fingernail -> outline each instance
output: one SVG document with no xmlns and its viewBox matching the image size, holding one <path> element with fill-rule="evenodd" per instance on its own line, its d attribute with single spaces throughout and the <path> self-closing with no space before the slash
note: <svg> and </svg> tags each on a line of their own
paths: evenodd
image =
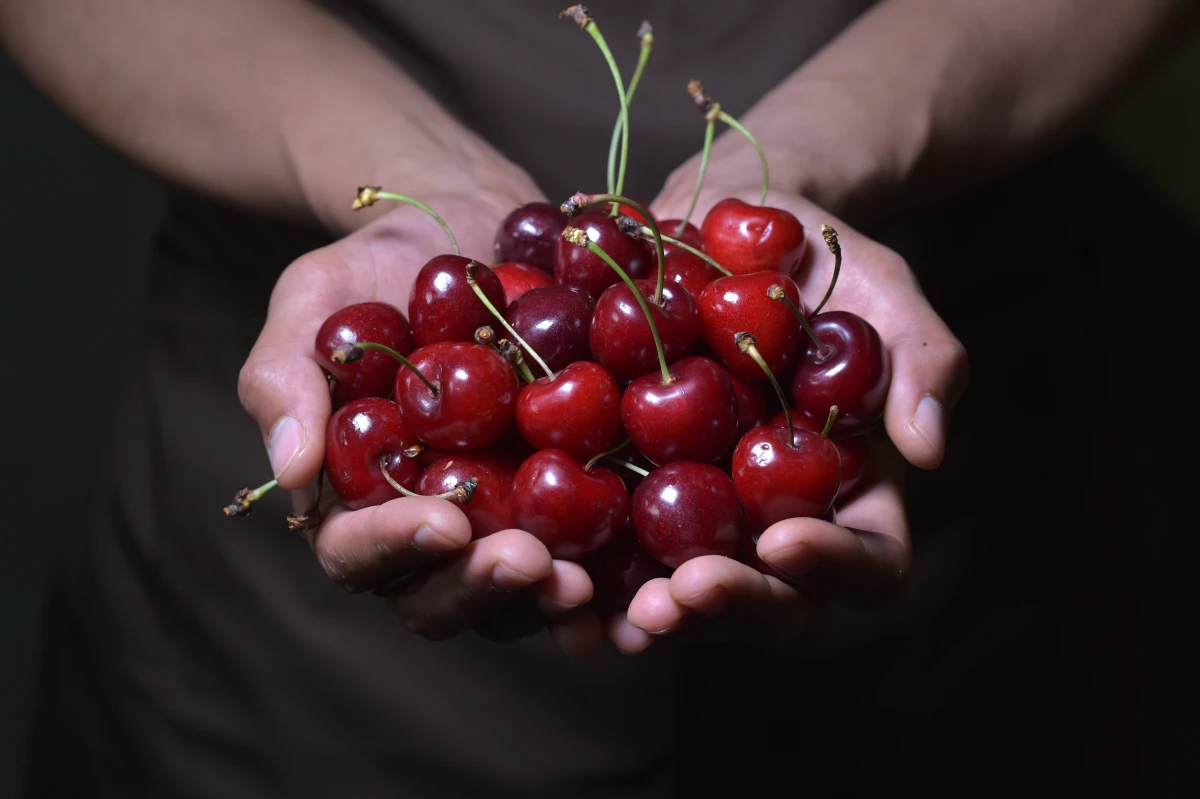
<svg viewBox="0 0 1200 799">
<path fill-rule="evenodd" d="M 927 395 L 919 402 L 912 422 L 913 426 L 925 439 L 934 452 L 941 454 L 944 449 L 944 413 L 942 404 L 931 395 Z"/>
<path fill-rule="evenodd" d="M 534 582 L 530 577 L 514 569 L 503 563 L 497 563 L 492 570 L 491 581 L 494 587 L 506 590 L 515 590 L 523 588 Z"/>
<path fill-rule="evenodd" d="M 729 594 L 722 586 L 714 586 L 694 596 L 686 603 L 690 606 L 700 606 L 705 614 L 714 614 L 719 613 L 725 609 L 729 602 Z"/>
<path fill-rule="evenodd" d="M 302 427 L 297 419 L 288 416 L 278 421 L 270 433 L 268 446 L 270 462 L 274 476 L 277 480 L 288 468 L 298 453 L 303 443 L 304 436 Z"/>
<path fill-rule="evenodd" d="M 454 541 L 438 532 L 426 524 L 421 524 L 414 533 L 412 541 L 414 548 L 425 554 L 441 554 L 458 548 L 458 544 Z"/>
<path fill-rule="evenodd" d="M 579 606 L 578 603 L 566 603 L 555 600 L 544 594 L 540 594 L 536 600 L 537 607 L 543 613 L 549 616 L 556 616 L 561 615 Z"/>
<path fill-rule="evenodd" d="M 814 554 L 811 547 L 805 543 L 797 543 L 763 556 L 765 562 L 785 575 L 800 576 L 810 571 L 816 563 L 817 559 Z"/>
</svg>

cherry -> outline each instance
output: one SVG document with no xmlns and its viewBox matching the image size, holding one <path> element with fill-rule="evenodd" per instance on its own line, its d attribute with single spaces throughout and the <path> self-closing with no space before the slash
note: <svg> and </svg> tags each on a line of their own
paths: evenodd
<svg viewBox="0 0 1200 799">
<path fill-rule="evenodd" d="M 791 394 L 798 410 L 814 421 L 823 421 L 830 405 L 837 405 L 839 413 L 831 433 L 835 435 L 845 435 L 863 431 L 875 425 L 882 416 L 891 379 L 890 359 L 879 334 L 871 324 L 854 314 L 843 311 L 833 311 L 815 315 L 807 322 L 820 344 L 810 339 L 792 377 Z"/>
<path fill-rule="evenodd" d="M 837 447 L 827 436 L 803 430 L 769 425 L 751 430 L 742 438 L 734 452 L 732 463 L 732 474 L 737 493 L 750 517 L 764 528 L 784 519 L 799 517 L 822 517 L 828 512 L 839 490 L 841 478 L 841 462 Z"/>
<path fill-rule="evenodd" d="M 800 351 L 802 333 L 798 323 L 786 306 L 768 298 L 767 293 L 772 286 L 782 286 L 787 296 L 798 304 L 800 300 L 799 289 L 791 279 L 776 272 L 769 272 L 724 277 L 707 284 L 697 299 L 704 339 L 730 373 L 752 382 L 763 380 L 765 375 L 753 361 L 741 351 L 733 339 L 738 332 L 750 332 L 757 340 L 760 353 L 774 374 L 784 374 Z"/>
<path fill-rule="evenodd" d="M 685 288 L 695 297 L 710 283 L 723 276 L 715 267 L 689 252 L 676 248 L 666 255 L 665 260 L 666 280 L 680 284 Z"/>
<path fill-rule="evenodd" d="M 466 269 L 471 259 L 450 255 L 441 255 L 433 258 L 421 268 L 414 280 L 408 308 L 414 342 L 417 347 L 424 347 L 435 342 L 450 341 L 473 342 L 476 329 L 491 323 L 492 315 L 475 295 L 467 280 Z M 502 313 L 506 306 L 503 284 L 487 266 L 477 265 L 476 280 L 487 297 Z"/>
<path fill-rule="evenodd" d="M 626 383 L 655 369 L 657 354 L 654 337 L 640 304 L 636 302 L 628 285 L 619 283 L 606 289 L 597 302 L 592 318 L 589 335 L 590 349 L 596 360 L 608 369 L 619 382 Z M 655 282 L 651 280 L 635 280 L 635 284 L 646 301 L 662 344 L 664 356 L 669 363 L 688 354 L 700 335 L 700 319 L 695 303 L 687 290 L 676 284 L 665 284 L 661 304 L 654 304 Z"/>
<path fill-rule="evenodd" d="M 679 225 L 682 220 L 675 219 L 660 221 L 659 227 L 663 235 L 668 236 L 698 249 L 702 247 L 699 229 L 690 222 L 686 224 L 682 232 L 679 231 Z M 680 249 L 674 245 L 664 242 L 664 249 L 668 254 Z"/>
<path fill-rule="evenodd" d="M 647 217 L 636 208 L 628 204 L 618 203 L 618 214 L 630 217 L 636 220 L 642 224 L 647 224 Z M 652 214 L 650 218 L 657 220 Z M 661 224 L 658 225 L 661 229 Z"/>
<path fill-rule="evenodd" d="M 783 209 L 751 205 L 735 198 L 727 198 L 714 205 L 703 221 L 700 232 L 702 249 L 734 274 L 747 274 L 767 270 L 777 271 L 787 275 L 793 274 L 800 265 L 806 244 L 803 226 L 795 216 Z"/>
<path fill-rule="evenodd" d="M 535 288 L 543 287 L 551 284 L 551 278 L 548 273 L 530 265 L 516 262 L 507 262 L 494 265 L 491 268 L 503 287 L 506 305 L 511 305 L 514 301 L 525 293 Z"/>
<path fill-rule="evenodd" d="M 705 555 L 734 556 L 743 524 L 743 512 L 731 478 L 717 467 L 701 463 L 675 462 L 652 471 L 639 485 L 632 498 L 631 521 L 639 541 L 648 553 L 667 566 L 674 568 L 693 558 Z"/>
<path fill-rule="evenodd" d="M 610 541 L 626 522 L 629 506 L 629 496 L 620 478 L 609 470 L 599 467 L 588 470 L 563 450 L 550 449 L 537 452 L 522 465 L 514 478 L 511 501 L 514 525 L 540 539 L 555 558 L 577 559 Z"/>
<path fill-rule="evenodd" d="M 632 445 L 628 445 L 607 457 L 622 464 L 621 468 L 615 469 L 631 494 L 650 471 L 656 468 L 656 465 Z"/>
<path fill-rule="evenodd" d="M 518 396 L 515 413 L 517 425 L 525 439 L 537 449 L 560 449 L 580 460 L 587 460 L 611 448 L 620 440 L 622 432 L 619 388 L 612 376 L 598 364 L 581 361 L 569 365 L 555 375 L 553 380 L 544 376 L 525 386 Z"/>
<path fill-rule="evenodd" d="M 643 585 L 653 579 L 670 576 L 671 570 L 647 553 L 638 541 L 631 527 L 626 526 L 612 541 L 584 558 L 582 563 L 592 580 L 594 592 L 590 605 L 602 614 L 609 615 L 625 611 Z"/>
<path fill-rule="evenodd" d="M 573 219 L 571 225 L 584 231 L 589 239 L 611 256 L 632 278 L 646 277 L 656 265 L 656 257 L 653 245 L 642 239 L 629 236 L 621 232 L 617 220 L 608 215 L 607 207 L 584 212 Z M 556 283 L 580 287 L 596 298 L 606 289 L 620 279 L 603 260 L 585 249 L 560 238 L 556 242 L 554 254 L 554 278 Z"/>
<path fill-rule="evenodd" d="M 397 372 L 394 395 L 409 427 L 423 443 L 442 450 L 465 450 L 482 448 L 496 441 L 512 423 L 519 386 L 511 365 L 493 349 L 475 343 L 439 342 L 418 349 L 408 358 L 417 371 L 404 367 Z"/>
<path fill-rule="evenodd" d="M 739 439 L 748 431 L 767 423 L 769 414 L 767 398 L 761 389 L 761 383 L 751 383 L 728 372 L 727 375 L 734 389 L 738 405 L 737 435 Z"/>
<path fill-rule="evenodd" d="M 331 401 L 336 408 L 350 401 L 367 397 L 386 397 L 390 394 L 398 365 L 396 361 L 383 352 L 373 351 L 364 352 L 362 357 L 351 363 L 335 363 L 331 358 L 333 351 L 343 345 L 368 341 L 381 343 L 405 356 L 413 350 L 412 338 L 407 319 L 398 309 L 389 304 L 378 302 L 364 302 L 342 308 L 327 318 L 318 331 L 315 343 L 315 350 L 322 367 L 336 379 Z"/>
<path fill-rule="evenodd" d="M 665 382 L 660 374 L 648 374 L 637 379 L 628 387 L 621 401 L 622 418 L 629 436 L 637 448 L 653 462 L 661 465 L 675 461 L 716 462 L 727 453 L 736 441 L 738 412 L 736 395 L 726 373 L 717 363 L 706 358 L 693 356 L 682 359 L 669 367 L 670 382 Z"/>
<path fill-rule="evenodd" d="M 334 413 L 327 426 L 324 465 L 330 483 L 348 507 L 353 510 L 384 503 L 401 495 L 383 478 L 380 459 L 388 458 L 388 473 L 399 484 L 411 490 L 416 484 L 421 471 L 418 458 L 405 456 L 404 451 L 417 443 L 417 437 L 406 423 L 397 404 L 382 398 L 365 398 L 349 402 Z"/>
<path fill-rule="evenodd" d="M 567 222 L 558 207 L 546 202 L 532 202 L 514 209 L 502 222 L 494 241 L 494 260 L 499 263 L 515 261 L 530 265 L 549 274 L 553 273 L 555 244 Z"/>
<path fill-rule="evenodd" d="M 514 302 L 505 313 L 505 318 L 532 349 L 544 359 L 552 371 L 557 371 L 576 361 L 590 360 L 591 354 L 588 345 L 594 299 L 583 290 L 573 287 L 553 284 L 529 291 Z M 524 351 L 525 361 L 531 361 L 530 353 Z"/>
<path fill-rule="evenodd" d="M 475 477 L 478 481 L 471 501 L 461 508 L 470 522 L 475 540 L 512 527 L 512 513 L 510 503 L 511 487 L 518 467 L 486 452 L 469 452 L 443 456 L 427 467 L 417 482 L 417 492 L 426 495 L 436 495 L 451 491 Z"/>
<path fill-rule="evenodd" d="M 837 497 L 839 499 L 851 493 L 860 481 L 863 475 L 870 450 L 870 443 L 868 436 L 860 434 L 851 436 L 830 436 L 838 450 L 842 466 L 841 482 Z M 792 413 L 791 420 L 795 427 L 816 433 L 822 433 L 824 420 L 818 422 L 805 415 Z M 786 427 L 787 421 L 784 413 L 780 411 L 770 419 L 770 425 Z"/>
</svg>

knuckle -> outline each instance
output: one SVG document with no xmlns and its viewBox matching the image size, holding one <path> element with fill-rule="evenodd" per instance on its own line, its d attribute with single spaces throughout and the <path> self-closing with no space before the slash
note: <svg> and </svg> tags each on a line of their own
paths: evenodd
<svg viewBox="0 0 1200 799">
<path fill-rule="evenodd" d="M 243 366 L 239 372 L 238 385 L 238 396 L 243 407 L 248 411 L 252 412 L 262 392 L 279 383 L 281 378 L 279 369 L 276 363 L 252 356 Z"/>
</svg>

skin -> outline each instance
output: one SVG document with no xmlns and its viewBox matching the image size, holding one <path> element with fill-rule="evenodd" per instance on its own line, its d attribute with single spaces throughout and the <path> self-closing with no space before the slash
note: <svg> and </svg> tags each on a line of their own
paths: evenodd
<svg viewBox="0 0 1200 799">
<path fill-rule="evenodd" d="M 849 309 L 876 324 L 892 356 L 894 373 L 884 421 L 894 449 L 885 447 L 836 525 L 809 519 L 782 521 L 762 534 L 760 557 L 804 583 L 806 601 L 784 583 L 724 558 L 699 558 L 643 588 L 626 613 L 603 623 L 582 606 L 592 589 L 580 566 L 552 560 L 542 544 L 522 531 L 503 531 L 471 544 L 465 516 L 448 502 L 405 498 L 353 513 L 334 505 L 311 545 L 331 577 L 357 591 L 418 564 L 427 576 L 393 600 L 398 616 L 418 633 L 436 639 L 492 621 L 510 598 L 531 587 L 554 640 L 571 655 L 583 655 L 608 639 L 631 654 L 683 627 L 747 637 L 809 630 L 825 599 L 873 607 L 902 587 L 911 554 L 899 479 L 901 458 L 926 469 L 941 463 L 949 414 L 966 384 L 967 360 L 962 346 L 930 308 L 904 261 L 821 209 L 861 222 L 887 217 L 898 203 L 946 196 L 1022 161 L 1076 129 L 1195 8 L 1184 0 L 1006 0 L 883 0 L 741 117 L 766 148 L 773 168 L 770 203 L 799 216 L 810 236 L 804 296 L 820 296 L 831 264 L 817 232 L 823 222 L 837 227 L 848 261 L 831 307 Z M 242 370 L 238 394 L 268 441 L 275 476 L 303 508 L 319 466 L 330 399 L 310 346 L 320 322 L 343 305 L 377 298 L 404 308 L 414 271 L 447 246 L 436 226 L 413 209 L 350 212 L 345 176 L 358 175 L 424 199 L 458 231 L 464 254 L 488 262 L 493 231 L 513 207 L 542 197 L 527 175 L 454 120 L 397 68 L 349 29 L 302 0 L 107 0 L 0 0 L 0 44 L 46 93 L 93 134 L 138 164 L 174 182 L 244 208 L 323 226 L 346 237 L 293 263 L 279 279 L 262 334 Z M 745 143 L 724 134 L 714 148 L 699 214 L 727 195 L 758 202 L 758 158 Z M 680 217 L 687 208 L 699 156 L 674 172 L 652 209 L 658 218 Z"/>
</svg>

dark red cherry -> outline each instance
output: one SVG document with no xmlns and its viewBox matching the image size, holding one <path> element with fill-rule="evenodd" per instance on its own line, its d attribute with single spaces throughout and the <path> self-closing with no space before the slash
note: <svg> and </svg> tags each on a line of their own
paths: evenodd
<svg viewBox="0 0 1200 799">
<path fill-rule="evenodd" d="M 800 265 L 806 244 L 803 226 L 796 217 L 786 210 L 749 204 L 734 198 L 728 198 L 714 205 L 703 221 L 700 232 L 704 251 L 736 276 L 767 270 L 779 271 L 786 275 L 792 275 Z"/>
<path fill-rule="evenodd" d="M 732 481 L 726 473 L 711 465 L 687 462 L 676 462 L 656 469 L 642 481 L 634 493 L 631 504 L 631 523 L 643 548 L 663 564 L 674 568 L 693 558 L 705 555 L 733 556 L 736 551 L 740 532 L 744 523 L 742 509 Z"/>
<path fill-rule="evenodd" d="M 762 425 L 767 423 L 769 416 L 769 404 L 766 392 L 772 390 L 763 383 L 750 383 L 729 372 L 728 376 L 733 386 L 738 403 L 738 416 L 737 435 L 739 439 L 747 432 Z"/>
<path fill-rule="evenodd" d="M 489 347 L 466 342 L 439 342 L 418 349 L 411 354 L 410 361 L 438 390 L 433 392 L 411 369 L 403 368 L 396 373 L 395 396 L 409 427 L 421 441 L 435 448 L 448 451 L 479 449 L 495 442 L 512 424 L 519 385 L 511 365 L 497 352 Z"/>
<path fill-rule="evenodd" d="M 511 305 L 504 316 L 526 342 L 543 358 L 553 371 L 557 371 L 574 362 L 592 359 L 588 341 L 594 303 L 594 299 L 582 289 L 553 284 L 529 291 Z M 539 373 L 538 365 L 528 352 L 524 351 L 525 360 L 535 374 Z M 505 333 L 497 329 L 498 336 L 504 337 Z"/>
<path fill-rule="evenodd" d="M 478 539 L 513 527 L 510 500 L 512 483 L 518 467 L 483 452 L 466 452 L 443 456 L 426 468 L 417 482 L 417 493 L 433 496 L 451 491 L 460 483 L 477 477 L 478 483 L 470 502 L 461 508 L 471 523 L 474 538 Z"/>
<path fill-rule="evenodd" d="M 729 452 L 736 440 L 738 412 L 736 396 L 727 375 L 715 361 L 699 357 L 687 357 L 668 367 L 672 382 L 664 384 L 658 371 L 639 378 L 628 387 L 622 399 L 622 418 L 629 436 L 637 448 L 652 461 L 660 465 L 676 461 L 716 462 Z"/>
<path fill-rule="evenodd" d="M 544 271 L 548 274 L 552 273 L 555 245 L 567 222 L 559 207 L 546 202 L 532 202 L 515 209 L 503 220 L 494 240 L 494 261 L 498 263 L 514 261 L 524 263 Z"/>
<path fill-rule="evenodd" d="M 838 450 L 842 465 L 841 482 L 837 497 L 839 499 L 851 493 L 861 480 L 870 450 L 870 436 L 863 434 L 848 436 L 830 436 Z M 792 415 L 793 426 L 815 433 L 822 433 L 826 420 L 817 421 L 793 410 Z M 771 418 L 769 424 L 786 428 L 786 420 L 781 410 Z"/>
<path fill-rule="evenodd" d="M 407 319 L 398 309 L 389 304 L 378 302 L 366 302 L 347 306 L 335 312 L 323 323 L 316 336 L 315 349 L 321 367 L 338 379 L 332 394 L 332 403 L 335 408 L 353 400 L 368 397 L 387 397 L 391 391 L 398 364 L 396 360 L 384 353 L 372 350 L 363 351 L 360 358 L 348 363 L 335 364 L 330 357 L 333 351 L 342 345 L 363 342 L 372 342 L 385 345 L 403 355 L 408 355 L 414 347 Z"/>
<path fill-rule="evenodd" d="M 591 362 L 581 361 L 569 365 L 557 373 L 553 381 L 546 377 L 541 377 L 521 389 L 516 406 L 516 422 L 524 438 L 537 449 L 562 449 L 577 459 L 585 461 L 613 447 L 621 440 L 622 430 L 619 387 L 612 376 L 601 366 Z"/>
<path fill-rule="evenodd" d="M 621 383 L 627 383 L 642 375 L 658 370 L 657 350 L 645 315 L 629 287 L 622 282 L 606 289 L 597 301 L 591 322 L 589 341 L 592 354 Z M 664 284 L 662 306 L 654 304 L 655 280 L 635 280 L 635 284 L 645 298 L 661 341 L 668 364 L 688 355 L 700 335 L 700 319 L 695 303 L 687 290 L 676 284 Z"/>
<path fill-rule="evenodd" d="M 626 611 L 641 587 L 651 580 L 660 577 L 668 577 L 672 571 L 648 554 L 639 543 L 631 527 L 627 525 L 612 541 L 584 558 L 582 562 L 593 583 L 593 597 L 589 605 L 605 616 Z"/>
<path fill-rule="evenodd" d="M 526 264 L 514 262 L 494 264 L 491 268 L 503 287 L 506 304 L 511 305 L 514 301 L 527 292 L 535 288 L 543 287 L 551 284 L 551 277 L 549 273 Z"/>
<path fill-rule="evenodd" d="M 778 272 L 761 272 L 753 274 L 723 277 L 708 284 L 697 298 L 704 340 L 729 372 L 750 382 L 766 381 L 766 377 L 759 366 L 747 355 L 741 351 L 735 341 L 736 333 L 747 332 L 755 337 L 758 351 L 777 378 L 782 379 L 801 350 L 803 333 L 796 319 L 783 303 L 769 299 L 766 292 L 774 285 L 782 286 L 787 296 L 799 306 L 800 294 L 795 282 Z"/>
<path fill-rule="evenodd" d="M 662 234 L 676 239 L 697 249 L 702 249 L 699 229 L 693 224 L 689 222 L 681 233 L 677 233 L 680 220 L 672 219 L 658 223 Z M 675 245 L 664 242 L 664 251 L 668 253 L 679 250 Z"/>
<path fill-rule="evenodd" d="M 627 445 L 609 458 L 632 465 L 648 472 L 658 467 L 632 445 Z M 641 482 L 644 476 L 630 469 L 615 464 L 609 467 L 619 475 L 631 494 Z"/>
<path fill-rule="evenodd" d="M 666 280 L 680 284 L 694 296 L 699 295 L 703 288 L 713 281 L 723 276 L 715 267 L 691 253 L 676 249 L 665 257 Z"/>
<path fill-rule="evenodd" d="M 421 472 L 418 458 L 404 456 L 402 451 L 417 444 L 417 438 L 405 423 L 400 410 L 394 402 L 379 398 L 365 398 L 349 402 L 334 413 L 327 426 L 324 465 L 331 485 L 349 508 L 353 510 L 384 503 L 401 495 L 382 477 L 381 457 L 388 456 L 388 473 L 398 483 L 412 491 Z"/>
<path fill-rule="evenodd" d="M 647 224 L 647 219 L 643 214 L 631 206 L 624 204 L 619 204 L 618 209 L 619 214 L 630 217 L 640 222 L 644 225 Z M 657 224 L 657 218 L 652 216 Z M 604 208 L 609 208 L 610 206 L 605 205 Z"/>
<path fill-rule="evenodd" d="M 577 559 L 609 542 L 627 521 L 630 497 L 619 477 L 607 469 L 596 466 L 588 471 L 565 451 L 551 449 L 537 452 L 520 467 L 514 479 L 511 499 L 514 526 L 530 533 L 541 540 L 554 558 Z"/>
<path fill-rule="evenodd" d="M 768 425 L 751 431 L 742 438 L 734 452 L 732 463 L 733 481 L 738 495 L 751 519 L 764 528 L 784 519 L 800 517 L 822 517 L 829 511 L 840 487 L 841 465 L 838 450 L 830 438 L 796 428 L 790 443 L 787 428 Z"/>
<path fill-rule="evenodd" d="M 450 255 L 439 255 L 427 262 L 415 277 L 409 301 L 409 316 L 414 343 L 418 347 L 444 341 L 473 342 L 475 331 L 480 327 L 493 324 L 495 319 L 474 293 L 466 278 L 466 268 L 471 259 Z M 476 283 L 502 314 L 506 308 L 503 285 L 489 267 L 479 264 L 476 273 Z"/>
<path fill-rule="evenodd" d="M 644 277 L 657 267 L 656 256 L 653 243 L 621 233 L 615 219 L 608 215 L 608 205 L 600 209 L 587 211 L 571 220 L 571 226 L 584 230 L 591 241 L 595 243 L 633 278 Z M 555 246 L 554 259 L 554 278 L 556 283 L 579 287 L 598 298 L 605 288 L 621 280 L 608 264 L 585 248 L 566 241 L 560 237 Z"/>
<path fill-rule="evenodd" d="M 830 435 L 847 435 L 866 430 L 874 426 L 882 417 L 891 379 L 890 358 L 877 330 L 864 319 L 846 311 L 833 311 L 816 315 L 808 320 L 823 346 L 819 352 L 815 343 L 805 335 L 806 348 L 799 360 L 791 381 L 792 397 L 801 413 L 823 426 L 831 406 L 836 405 L 840 410 Z"/>
</svg>

